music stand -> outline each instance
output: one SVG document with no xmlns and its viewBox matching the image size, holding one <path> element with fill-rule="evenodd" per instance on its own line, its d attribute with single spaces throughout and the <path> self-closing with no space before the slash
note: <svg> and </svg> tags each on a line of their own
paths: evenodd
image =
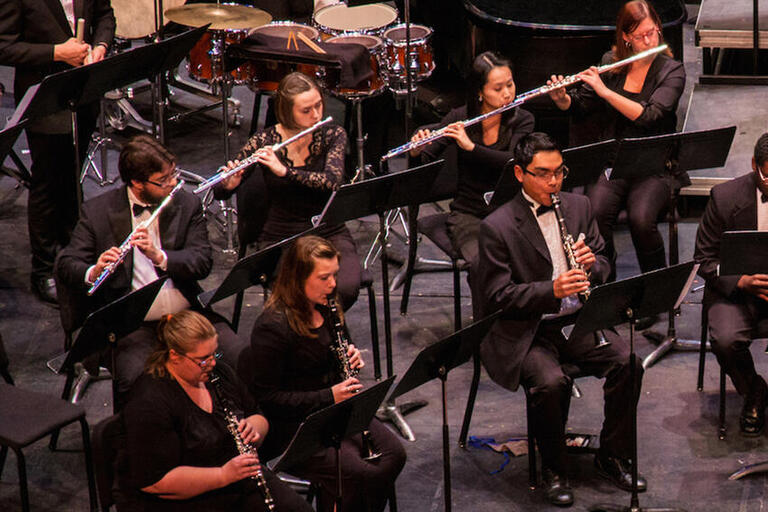
<svg viewBox="0 0 768 512">
<path fill-rule="evenodd" d="M 630 379 L 633 388 L 639 388 L 636 384 L 636 356 L 634 348 L 634 331 L 637 318 L 657 314 L 677 307 L 683 299 L 693 281 L 698 266 L 691 261 L 638 275 L 631 278 L 595 287 L 580 312 L 573 330 L 566 336 L 570 339 L 577 339 L 598 330 L 610 328 L 623 323 L 628 323 L 630 332 L 630 353 L 629 357 Z M 615 505 L 597 505 L 590 507 L 590 511 L 672 512 L 680 510 L 672 508 L 640 508 L 637 487 L 638 470 L 637 441 L 637 406 L 632 408 L 632 487 L 630 507 Z"/>
<path fill-rule="evenodd" d="M 475 349 L 481 342 L 500 313 L 498 311 L 452 334 L 438 342 L 427 347 L 418 354 L 390 396 L 394 399 L 436 378 L 440 379 L 441 383 L 443 460 L 444 486 L 445 490 L 444 505 L 446 511 L 450 512 L 452 506 L 451 489 L 451 478 L 448 423 L 447 416 L 447 401 L 446 382 L 449 371 L 468 362 Z"/>
<path fill-rule="evenodd" d="M 342 440 L 367 429 L 384 399 L 396 376 L 391 376 L 348 399 L 325 408 L 311 414 L 302 422 L 289 445 L 272 468 L 274 472 L 288 471 L 319 451 L 329 448 L 334 448 L 336 455 L 337 481 L 336 510 L 342 510 L 342 471 L 340 459 L 340 447 Z"/>
<path fill-rule="evenodd" d="M 736 125 L 723 128 L 665 135 L 643 139 L 627 139 L 622 141 L 617 162 L 622 159 L 618 165 L 626 165 L 624 157 L 637 159 L 633 165 L 641 165 L 643 154 L 634 154 L 634 145 L 642 140 L 647 142 L 650 146 L 639 146 L 656 153 L 653 165 L 659 165 L 659 159 L 664 155 L 663 166 L 671 172 L 688 171 L 723 167 L 726 162 L 736 130 Z M 654 331 L 644 331 L 644 336 L 658 343 L 658 347 L 643 360 L 643 367 L 647 369 L 671 350 L 700 350 L 701 341 L 681 339 L 676 334 L 675 317 L 680 312 L 677 308 L 668 312 L 668 328 L 666 334 Z M 670 187 L 668 232 L 669 244 L 669 265 L 676 265 L 679 261 L 678 229 L 676 219 L 677 193 Z M 625 148 L 631 145 L 633 150 L 629 156 L 625 155 Z M 646 169 L 663 167 L 645 167 Z"/>
<path fill-rule="evenodd" d="M 105 92 L 122 87 L 145 78 L 149 78 L 162 71 L 176 66 L 187 54 L 205 31 L 207 25 L 157 43 L 146 45 L 105 59 L 99 62 L 66 70 L 46 76 L 42 82 L 29 88 L 20 102 L 8 124 L 12 125 L 21 124 L 63 110 L 69 110 L 71 114 L 76 160 L 75 164 L 78 172 L 82 166 L 77 123 L 77 109 L 101 100 Z M 82 189 L 78 186 L 78 203 L 82 202 Z"/>
<path fill-rule="evenodd" d="M 1 172 L 15 179 L 27 188 L 29 188 L 32 177 L 17 155 L 13 150 L 14 145 L 24 127 L 23 125 L 14 124 L 9 124 L 0 131 L 0 172 Z M 12 169 L 2 165 L 6 157 L 10 157 L 18 169 Z"/>
<path fill-rule="evenodd" d="M 387 376 L 393 376 L 391 321 L 387 248 L 388 230 L 385 221 L 385 212 L 408 205 L 417 205 L 428 200 L 431 187 L 439 172 L 443 159 L 406 170 L 346 185 L 333 192 L 322 212 L 312 223 L 316 226 L 320 224 L 333 225 L 374 214 L 379 216 L 379 238 L 381 249 L 381 260 Z M 392 400 L 388 400 L 385 408 L 381 413 L 383 419 L 391 421 L 404 437 L 411 441 L 416 441 L 413 432 Z"/>
</svg>

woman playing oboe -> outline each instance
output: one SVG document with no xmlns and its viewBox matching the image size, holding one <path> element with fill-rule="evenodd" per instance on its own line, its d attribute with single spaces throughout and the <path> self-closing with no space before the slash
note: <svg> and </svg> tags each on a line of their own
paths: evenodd
<svg viewBox="0 0 768 512">
<path fill-rule="evenodd" d="M 262 407 L 273 428 L 261 448 L 264 455 L 270 457 L 283 451 L 303 420 L 311 413 L 349 398 L 363 387 L 356 377 L 343 378 L 339 359 L 332 349 L 334 335 L 327 297 L 335 293 L 340 254 L 330 242 L 317 236 L 307 236 L 298 239 L 283 255 L 271 295 L 252 332 L 251 344 L 253 360 L 248 364 L 239 363 L 240 371 L 247 370 L 249 374 L 242 377 Z M 368 511 L 375 512 L 383 510 L 396 478 L 405 463 L 405 451 L 397 438 L 376 418 L 369 426 L 372 449 L 381 454 L 376 460 L 364 461 L 362 437 L 358 434 L 341 442 L 341 453 L 343 506 L 337 512 Z M 319 510 L 332 511 L 337 485 L 336 455 L 334 449 L 329 448 L 314 455 L 299 467 L 291 468 L 292 473 L 320 484 Z M 360 351 L 350 343 L 347 353 L 349 367 L 359 369 L 363 367 Z"/>
<path fill-rule="evenodd" d="M 146 511 L 270 511 L 256 478 L 260 471 L 277 510 L 310 512 L 313 508 L 264 466 L 256 455 L 239 453 L 233 436 L 228 430 L 224 414 L 224 403 L 239 419 L 239 434 L 244 442 L 259 446 L 267 433 L 268 424 L 244 386 L 229 367 L 216 361 L 219 355 L 216 331 L 208 320 L 200 314 L 188 310 L 164 317 L 158 328 L 159 346 L 148 361 L 146 373 L 135 382 L 131 398 L 123 413 L 126 436 L 126 453 L 132 487 L 137 489 Z M 217 392 L 210 381 L 214 370 L 219 379 Z"/>
</svg>

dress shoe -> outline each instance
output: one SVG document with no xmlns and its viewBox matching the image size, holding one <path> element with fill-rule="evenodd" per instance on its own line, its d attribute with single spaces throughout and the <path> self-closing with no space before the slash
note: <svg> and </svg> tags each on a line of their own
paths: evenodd
<svg viewBox="0 0 768 512">
<path fill-rule="evenodd" d="M 761 435 L 764 429 L 765 423 L 765 415 L 766 401 L 768 394 L 768 388 L 763 378 L 758 376 L 755 382 L 745 398 L 743 407 L 740 418 L 740 428 L 742 435 L 752 437 Z"/>
<path fill-rule="evenodd" d="M 35 278 L 33 277 L 31 281 L 32 292 L 42 301 L 54 305 L 58 305 L 57 293 L 55 283 L 53 277 L 45 277 Z"/>
<path fill-rule="evenodd" d="M 627 459 L 622 459 L 598 453 L 595 458 L 595 466 L 599 475 L 608 480 L 621 489 L 628 491 L 632 491 L 632 483 L 631 462 Z M 637 488 L 638 492 L 644 492 L 647 488 L 647 482 L 645 478 L 638 474 Z"/>
<path fill-rule="evenodd" d="M 554 471 L 547 468 L 542 468 L 542 476 L 544 483 L 544 488 L 547 499 L 550 504 L 561 507 L 567 507 L 572 505 L 574 501 L 574 497 L 573 492 L 568 483 L 567 477 L 559 475 Z"/>
</svg>

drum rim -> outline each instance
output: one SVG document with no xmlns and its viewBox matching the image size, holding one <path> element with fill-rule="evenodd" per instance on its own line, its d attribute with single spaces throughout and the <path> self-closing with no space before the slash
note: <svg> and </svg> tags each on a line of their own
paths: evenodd
<svg viewBox="0 0 768 512">
<path fill-rule="evenodd" d="M 406 23 L 401 23 L 388 28 L 382 33 L 382 37 L 391 45 L 397 47 L 406 46 L 406 40 L 404 39 L 395 40 L 387 36 L 387 33 L 397 29 L 406 29 Z M 411 38 L 411 45 L 426 43 L 433 33 L 433 30 L 427 26 L 419 24 L 410 24 L 411 28 L 416 27 L 422 28 L 426 30 L 426 34 L 425 35 L 415 39 Z"/>
<path fill-rule="evenodd" d="M 360 27 L 355 29 L 349 30 L 335 28 L 321 23 L 317 18 L 330 9 L 350 8 L 345 3 L 341 2 L 326 6 L 313 13 L 312 18 L 312 24 L 316 26 L 320 31 L 324 33 L 337 35 L 347 33 L 364 33 L 360 31 L 376 31 L 381 30 L 398 21 L 399 17 L 399 11 L 397 7 L 391 6 L 381 3 L 363 5 L 358 7 L 366 7 L 375 6 L 379 8 L 383 7 L 393 13 L 395 17 L 392 21 L 381 26 Z"/>
<path fill-rule="evenodd" d="M 288 20 L 281 20 L 277 21 L 273 21 L 268 24 L 257 27 L 252 28 L 247 31 L 249 36 L 264 28 L 274 26 L 300 26 L 305 27 L 310 29 L 314 34 L 310 39 L 317 40 L 320 36 L 320 30 L 317 28 L 307 24 L 298 23 L 294 21 Z"/>
<path fill-rule="evenodd" d="M 361 45 L 366 47 L 369 52 L 380 50 L 386 46 L 385 42 L 382 37 L 377 36 L 373 34 L 368 34 L 356 32 L 346 32 L 341 34 L 333 36 L 324 42 L 327 43 L 337 44 L 337 41 L 334 41 L 334 39 L 339 39 L 353 37 L 363 37 L 374 38 L 376 41 L 376 45 L 369 47 L 365 45 Z M 348 44 L 361 44 L 359 43 L 345 43 Z"/>
</svg>

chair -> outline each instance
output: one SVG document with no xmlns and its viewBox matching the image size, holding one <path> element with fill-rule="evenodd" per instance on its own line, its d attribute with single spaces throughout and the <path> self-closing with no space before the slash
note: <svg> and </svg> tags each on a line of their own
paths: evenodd
<svg viewBox="0 0 768 512">
<path fill-rule="evenodd" d="M 699 352 L 699 360 L 697 380 L 697 390 L 702 392 L 706 357 L 708 333 L 708 312 L 705 301 L 702 301 L 701 332 L 701 342 Z M 726 435 L 725 406 L 726 384 L 726 375 L 724 369 L 720 365 L 719 388 L 719 407 L 718 438 L 721 440 L 725 439 Z"/>
<path fill-rule="evenodd" d="M 9 366 L 10 362 L 6 352 L 1 333 L 0 336 L 0 376 L 9 384 L 13 386 L 14 382 L 11 375 L 9 371 Z"/>
<path fill-rule="evenodd" d="M 92 460 L 89 429 L 84 409 L 54 397 L 21 389 L 4 383 L 0 383 L 0 424 L 0 472 L 2 471 L 9 447 L 15 452 L 17 460 L 22 508 L 24 512 L 29 511 L 29 503 L 26 468 L 26 460 L 22 450 L 34 442 L 76 421 L 80 423 L 82 434 L 90 501 L 90 511 L 95 512 L 97 508 L 96 490 Z"/>
</svg>

